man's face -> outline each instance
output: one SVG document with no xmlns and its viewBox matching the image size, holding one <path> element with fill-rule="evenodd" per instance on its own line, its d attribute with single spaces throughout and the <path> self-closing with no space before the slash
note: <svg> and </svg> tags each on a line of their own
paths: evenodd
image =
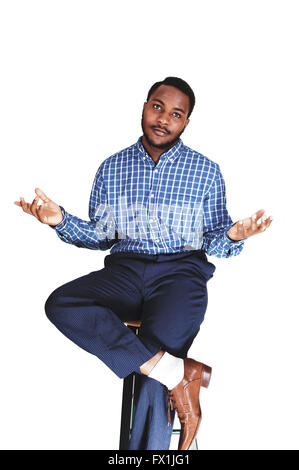
<svg viewBox="0 0 299 470">
<path fill-rule="evenodd" d="M 142 128 L 146 141 L 153 147 L 161 149 L 171 148 L 176 143 L 190 121 L 187 117 L 189 110 L 189 97 L 175 87 L 166 85 L 161 85 L 151 95 L 148 102 L 144 103 L 142 119 Z"/>
</svg>

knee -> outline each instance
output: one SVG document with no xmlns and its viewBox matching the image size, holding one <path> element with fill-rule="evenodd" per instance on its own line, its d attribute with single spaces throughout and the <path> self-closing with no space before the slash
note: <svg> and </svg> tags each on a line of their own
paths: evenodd
<svg viewBox="0 0 299 470">
<path fill-rule="evenodd" d="M 58 309 L 61 302 L 60 301 L 61 297 L 57 289 L 56 288 L 49 296 L 46 301 L 44 306 L 46 315 L 51 322 L 54 323 L 58 316 Z"/>
</svg>

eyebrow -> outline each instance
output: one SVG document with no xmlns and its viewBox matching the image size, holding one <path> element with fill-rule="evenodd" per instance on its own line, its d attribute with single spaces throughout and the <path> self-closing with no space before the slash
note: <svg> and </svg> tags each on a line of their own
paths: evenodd
<svg viewBox="0 0 299 470">
<path fill-rule="evenodd" d="M 172 109 L 182 112 L 183 114 L 187 114 L 186 113 L 183 109 L 176 107 Z M 166 104 L 162 101 L 162 100 L 154 98 L 152 99 L 155 101 L 157 101 L 164 105 Z"/>
</svg>

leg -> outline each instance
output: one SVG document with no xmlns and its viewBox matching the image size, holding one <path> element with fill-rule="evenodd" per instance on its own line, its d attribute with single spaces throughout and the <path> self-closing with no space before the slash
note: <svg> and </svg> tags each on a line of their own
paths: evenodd
<svg viewBox="0 0 299 470">
<path fill-rule="evenodd" d="M 142 317 L 143 321 L 141 334 L 145 343 L 153 341 L 162 346 L 165 350 L 178 357 L 185 358 L 203 320 L 207 305 L 207 281 L 211 278 L 215 268 L 211 263 L 193 257 L 182 261 L 178 267 L 174 264 L 161 265 L 158 273 L 156 265 L 152 265 L 147 274 L 150 281 L 147 285 L 147 294 Z M 140 400 L 137 407 L 135 420 L 132 433 L 131 449 L 168 449 L 170 442 L 173 425 L 173 412 L 171 416 L 171 427 L 167 421 L 167 399 L 163 393 L 163 386 L 154 380 L 146 381 L 144 377 Z M 141 367 L 141 371 L 145 372 L 148 366 L 151 370 L 152 359 Z"/>
<path fill-rule="evenodd" d="M 137 320 L 140 316 L 142 298 L 138 283 L 138 276 L 131 273 L 128 261 L 127 266 L 116 266 L 105 265 L 104 269 L 96 271 L 65 284 L 55 290 L 48 298 L 45 305 L 46 314 L 52 323 L 65 335 L 83 349 L 95 355 L 120 377 L 122 378 L 134 371 L 140 372 L 139 367 L 159 350 L 156 346 L 145 346 L 122 322 L 126 320 Z"/>
<path fill-rule="evenodd" d="M 189 269 L 183 269 L 182 264 L 177 270 L 175 266 L 168 274 L 155 279 L 155 289 L 148 288 L 143 307 L 142 318 L 142 323 L 139 334 L 140 339 L 146 344 L 155 344 L 164 350 L 175 356 L 183 358 L 187 357 L 187 353 L 191 346 L 195 337 L 198 333 L 205 314 L 208 302 L 207 282 L 195 272 Z"/>
</svg>

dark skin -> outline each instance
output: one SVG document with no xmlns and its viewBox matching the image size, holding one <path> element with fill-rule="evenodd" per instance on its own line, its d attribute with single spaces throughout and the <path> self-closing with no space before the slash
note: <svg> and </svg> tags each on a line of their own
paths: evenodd
<svg viewBox="0 0 299 470">
<path fill-rule="evenodd" d="M 171 86 L 162 85 L 153 92 L 148 101 L 144 103 L 142 119 L 142 126 L 143 130 L 142 143 L 144 147 L 155 163 L 157 164 L 161 155 L 166 152 L 177 143 L 181 134 L 185 129 L 189 123 L 188 115 L 189 109 L 189 97 L 185 94 L 176 88 Z"/>
</svg>

